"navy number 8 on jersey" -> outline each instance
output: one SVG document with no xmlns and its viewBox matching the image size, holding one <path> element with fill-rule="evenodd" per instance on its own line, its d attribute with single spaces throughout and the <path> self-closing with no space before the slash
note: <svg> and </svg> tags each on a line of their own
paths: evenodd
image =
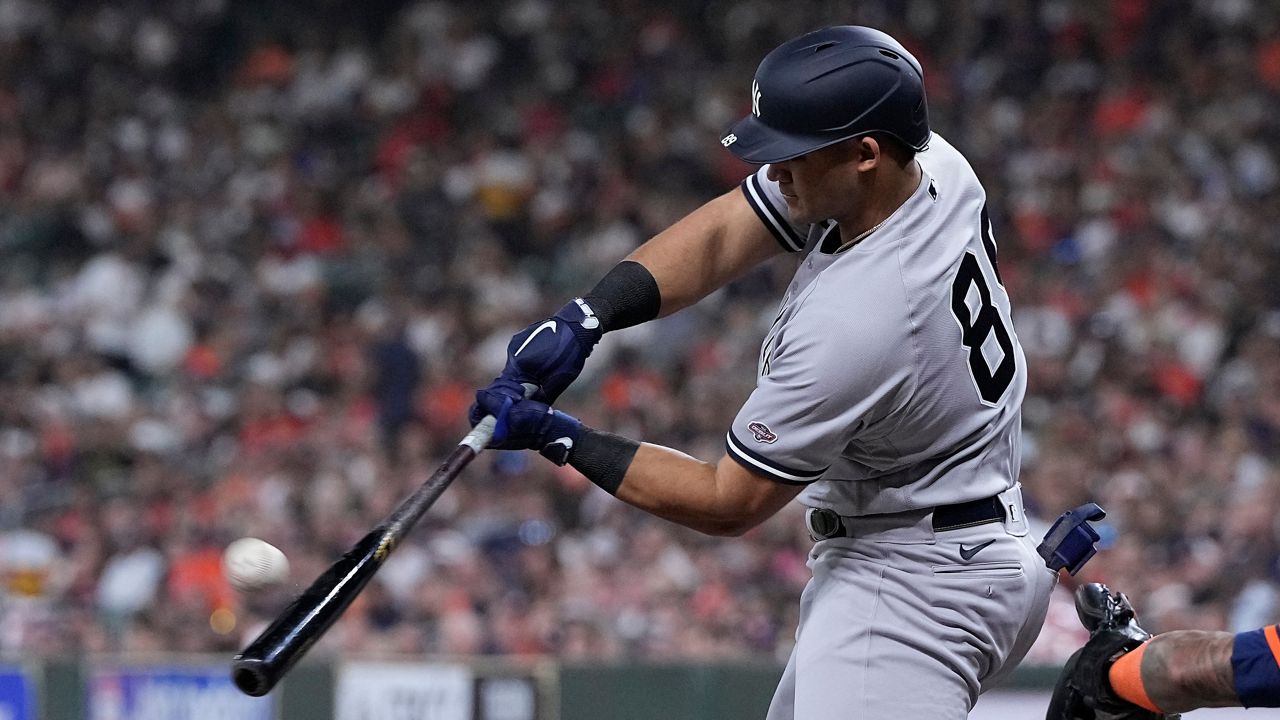
<svg viewBox="0 0 1280 720">
<path fill-rule="evenodd" d="M 992 301 L 991 290 L 976 253 L 966 252 L 952 283 L 951 308 L 962 330 L 962 343 L 967 351 L 969 368 L 979 395 L 985 405 L 996 405 L 1016 376 L 1016 357 L 1009 329 L 998 308 Z M 1000 279 L 987 211 L 984 205 L 981 215 L 981 232 L 984 251 L 997 283 Z M 984 346 L 993 338 L 1001 356 L 993 369 Z M 978 301 L 976 309 L 971 306 L 970 298 L 975 293 Z"/>
</svg>

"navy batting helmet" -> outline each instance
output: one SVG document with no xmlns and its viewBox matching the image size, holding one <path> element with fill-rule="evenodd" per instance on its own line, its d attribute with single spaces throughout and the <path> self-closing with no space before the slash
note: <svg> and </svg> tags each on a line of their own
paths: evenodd
<svg viewBox="0 0 1280 720">
<path fill-rule="evenodd" d="M 918 61 L 887 33 L 861 26 L 834 26 L 805 34 L 774 49 L 761 61 L 752 84 L 752 113 L 738 122 L 721 138 L 721 143 L 742 160 L 759 164 L 785 161 L 843 140 L 872 133 L 886 133 L 917 152 L 926 148 L 930 135 L 922 69 Z"/>
</svg>

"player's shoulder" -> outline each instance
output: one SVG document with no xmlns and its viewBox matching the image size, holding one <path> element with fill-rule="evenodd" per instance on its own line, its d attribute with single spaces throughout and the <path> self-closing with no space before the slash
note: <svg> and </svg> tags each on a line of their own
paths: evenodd
<svg viewBox="0 0 1280 720">
<path fill-rule="evenodd" d="M 977 176 L 967 158 L 953 145 L 937 132 L 933 132 L 926 149 L 917 154 L 917 159 L 930 176 L 944 182 L 948 179 L 977 182 Z"/>
<path fill-rule="evenodd" d="M 922 161 L 937 162 L 961 162 L 968 163 L 960 151 L 943 136 L 936 131 L 931 133 L 929 141 L 925 149 L 916 154 Z"/>
</svg>

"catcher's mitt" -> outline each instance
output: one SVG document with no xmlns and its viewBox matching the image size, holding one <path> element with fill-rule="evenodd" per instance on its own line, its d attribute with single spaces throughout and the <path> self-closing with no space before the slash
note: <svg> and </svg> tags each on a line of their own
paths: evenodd
<svg viewBox="0 0 1280 720">
<path fill-rule="evenodd" d="M 1133 607 L 1123 592 L 1114 594 L 1103 584 L 1091 583 L 1078 588 L 1075 595 L 1076 610 L 1081 621 L 1090 632 L 1090 638 L 1086 645 L 1071 656 L 1058 679 L 1045 720 L 1175 720 L 1181 716 L 1155 713 L 1121 698 L 1112 691 L 1108 678 L 1109 669 L 1115 660 L 1144 643 L 1151 635 L 1137 624 Z"/>
</svg>

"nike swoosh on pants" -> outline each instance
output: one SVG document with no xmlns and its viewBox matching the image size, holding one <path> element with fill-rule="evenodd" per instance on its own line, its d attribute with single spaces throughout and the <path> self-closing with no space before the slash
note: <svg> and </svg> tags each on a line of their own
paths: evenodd
<svg viewBox="0 0 1280 720">
<path fill-rule="evenodd" d="M 968 561 L 983 549 L 995 542 L 995 540 L 993 539 L 967 549 L 963 544 L 961 544 L 959 553 L 963 560 Z"/>
</svg>

